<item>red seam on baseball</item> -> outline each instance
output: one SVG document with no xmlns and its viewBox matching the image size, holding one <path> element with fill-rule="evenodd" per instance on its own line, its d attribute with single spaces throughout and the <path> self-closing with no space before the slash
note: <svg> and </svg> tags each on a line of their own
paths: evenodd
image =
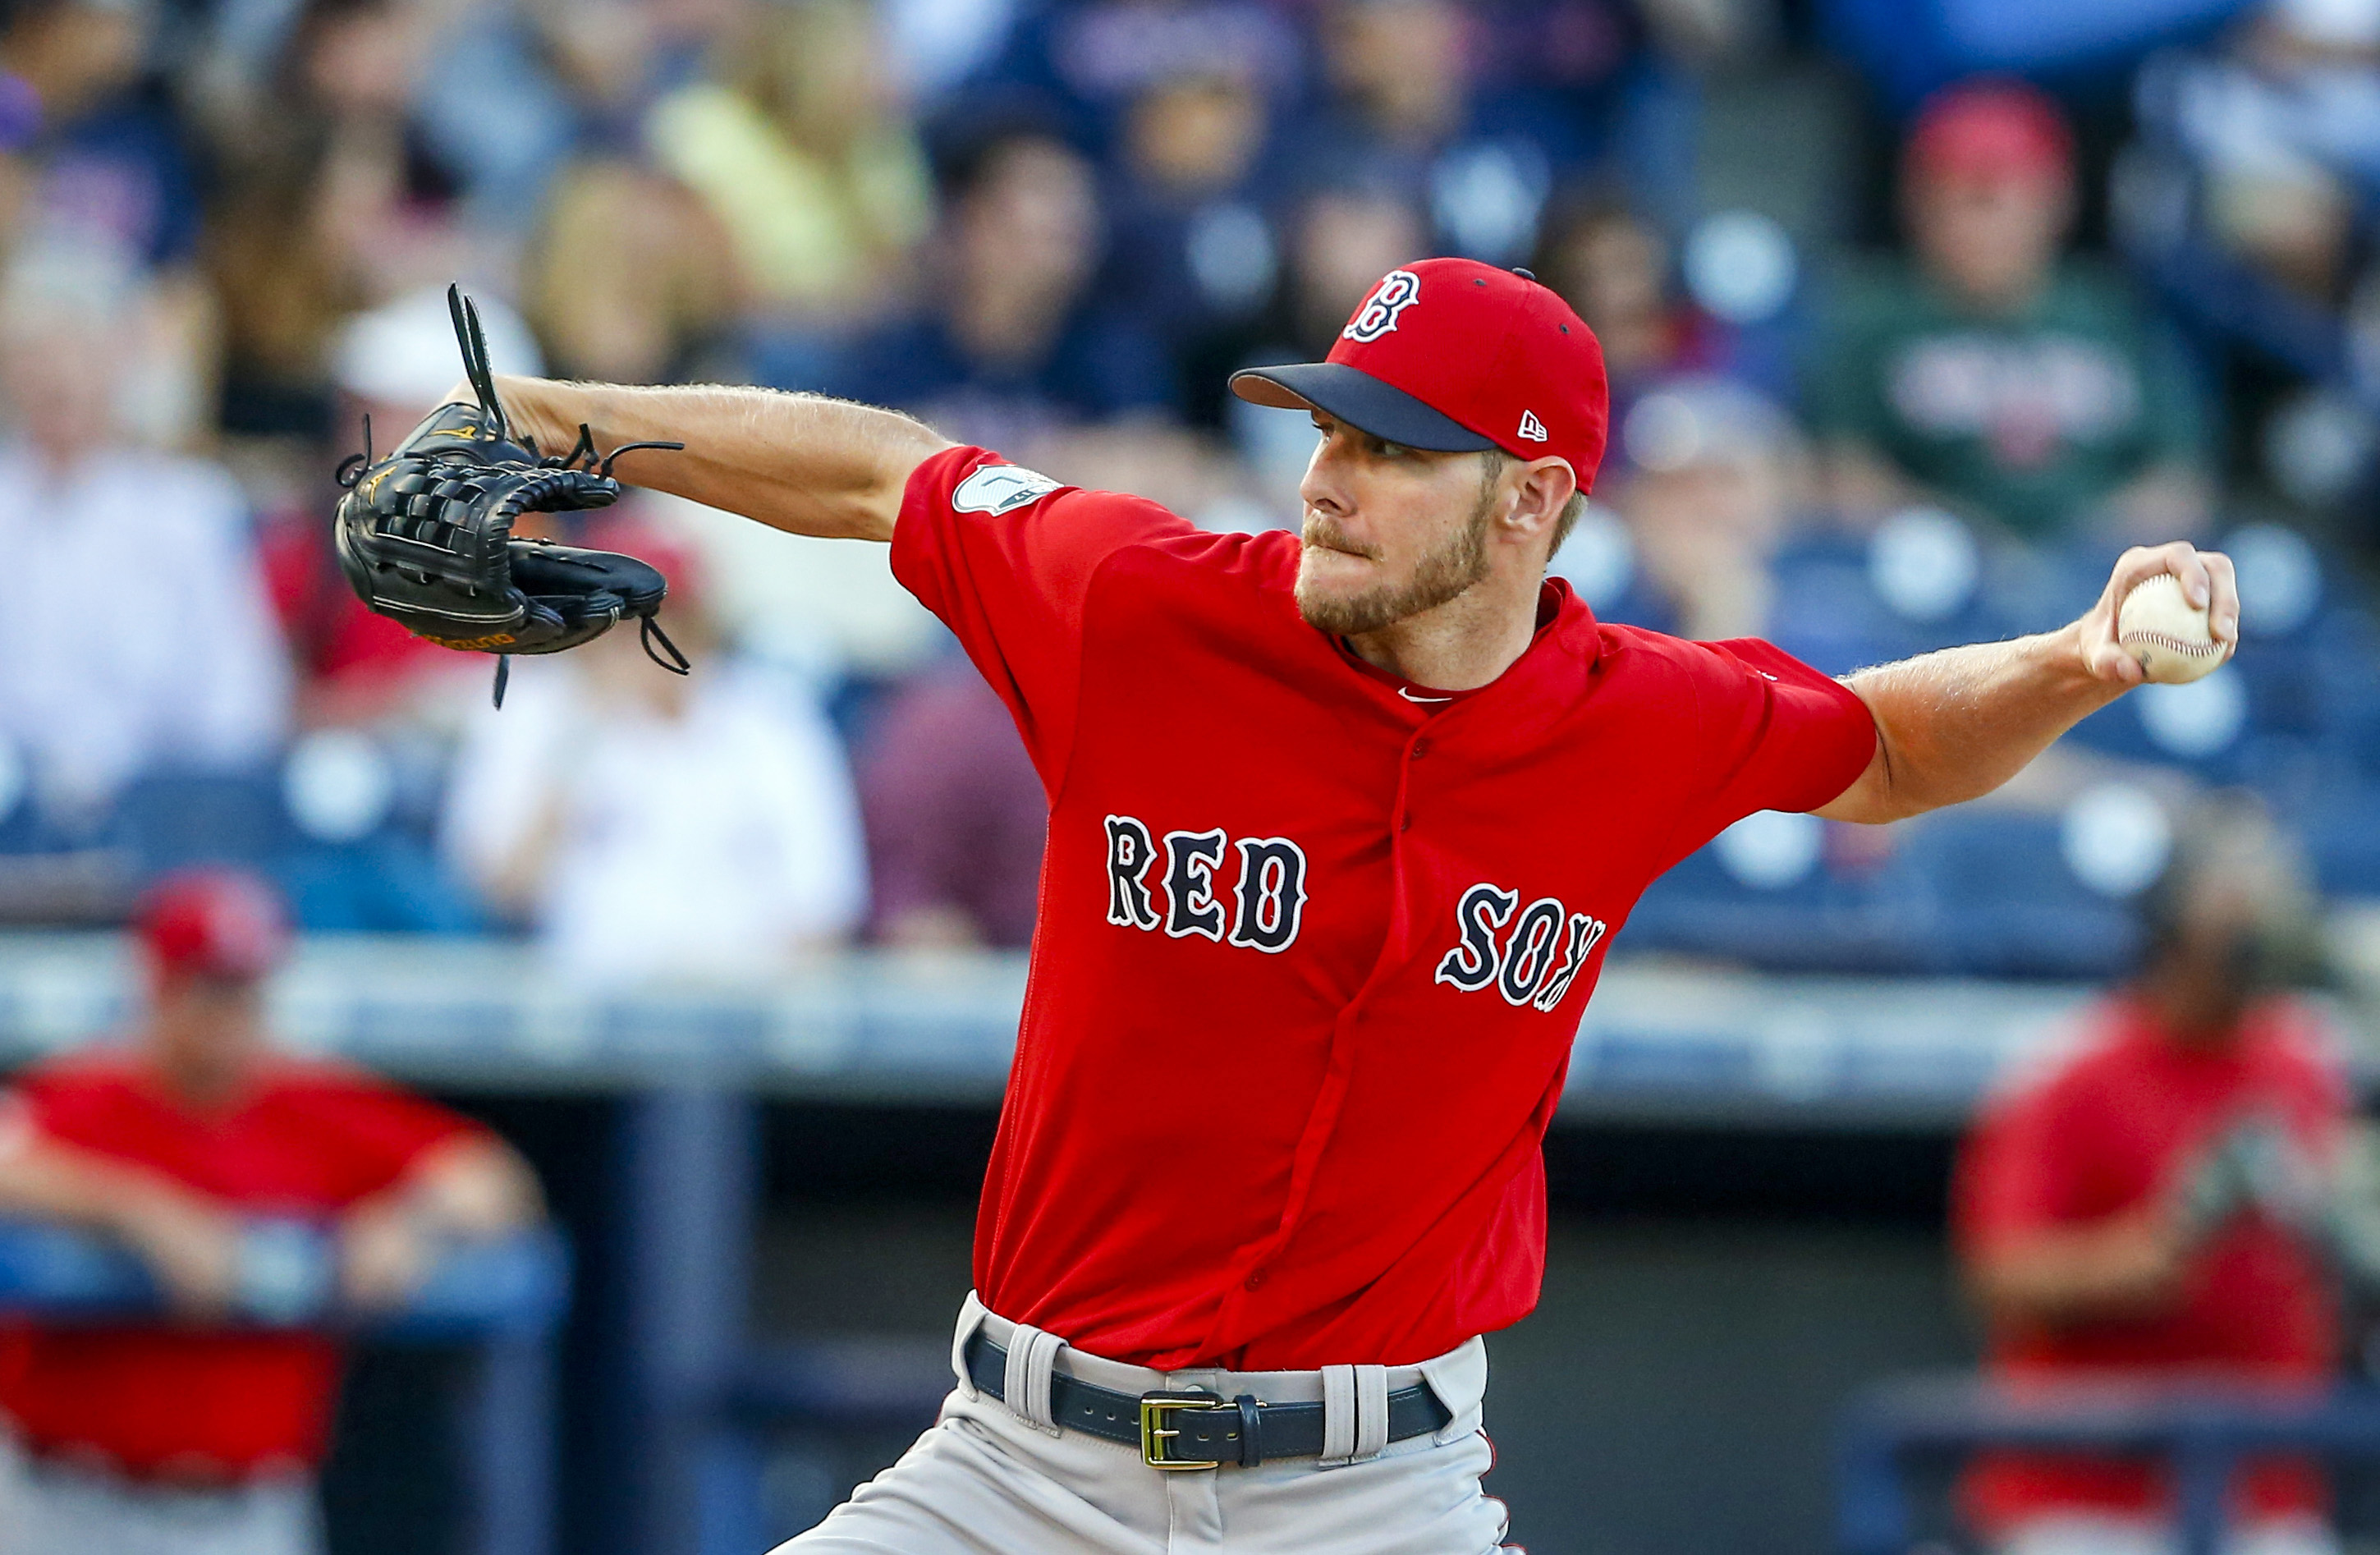
<svg viewBox="0 0 2380 1555">
<path fill-rule="evenodd" d="M 2186 655 L 2196 656 L 2221 651 L 2221 645 L 2211 641 L 2204 644 L 2187 642 L 2160 633 L 2145 631 L 2135 631 L 2119 639 L 2125 646 L 2136 642 L 2163 648 Z"/>
</svg>

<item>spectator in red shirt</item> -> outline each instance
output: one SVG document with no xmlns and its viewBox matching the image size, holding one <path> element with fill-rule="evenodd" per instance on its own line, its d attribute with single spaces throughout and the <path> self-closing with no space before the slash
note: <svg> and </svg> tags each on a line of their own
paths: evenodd
<svg viewBox="0 0 2380 1555">
<path fill-rule="evenodd" d="M 2351 1106 L 2313 1011 L 2273 990 L 2303 910 L 2304 890 L 2276 832 L 2252 810 L 2229 809 L 2197 827 L 2149 900 L 2150 952 L 2140 977 L 2094 1012 L 2082 1048 L 1989 1106 L 1966 1146 L 1955 1189 L 1956 1240 L 1990 1328 L 1990 1368 L 2009 1381 L 2208 1379 L 2317 1387 L 2331 1376 L 2340 1350 L 2329 1215 L 2321 1178 L 2347 1154 Z M 2021 1555 L 2148 1555 L 2169 1548 L 2170 1486 L 2147 1460 L 2001 1453 L 1980 1460 L 1964 1484 L 1967 1510 L 2000 1549 Z M 2273 1459 L 2252 1464 L 2233 1488 L 2234 1549 L 2269 1555 L 2336 1549 L 2323 1519 L 2325 1488 L 2309 1464 Z"/>
<path fill-rule="evenodd" d="M 152 1003 L 137 1041 L 126 1050 L 75 1054 L 34 1067 L 0 1103 L 0 1210 L 91 1225 L 124 1240 L 148 1262 L 178 1314 L 165 1324 L 0 1329 L 0 1404 L 16 1441 L 0 1453 L 0 1547 L 10 1555 L 94 1555 L 136 1549 L 230 1555 L 309 1555 L 320 1547 L 310 1475 L 323 1457 L 342 1359 L 336 1341 L 316 1332 L 209 1325 L 253 1305 L 263 1269 L 254 1228 L 261 1218 L 324 1222 L 336 1248 L 340 1294 L 349 1310 L 399 1304 L 422 1277 L 443 1239 L 496 1234 L 537 1218 L 540 1197 L 526 1164 L 491 1134 L 457 1115 L 345 1066 L 276 1054 L 263 1038 L 260 984 L 287 943 L 278 904 L 258 881 L 223 871 L 196 871 L 164 881 L 145 902 L 138 923 Z"/>
<path fill-rule="evenodd" d="M 1033 938 L 1047 806 L 1037 772 L 1002 702 L 964 659 L 953 655 L 918 676 L 885 710 L 862 760 L 862 805 L 870 857 L 876 937 L 887 946 L 915 950 L 987 946 L 1021 950 Z"/>
</svg>

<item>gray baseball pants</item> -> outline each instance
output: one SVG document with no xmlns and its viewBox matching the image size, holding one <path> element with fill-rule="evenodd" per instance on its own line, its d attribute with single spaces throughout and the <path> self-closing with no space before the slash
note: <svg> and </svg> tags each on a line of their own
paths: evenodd
<svg viewBox="0 0 2380 1555">
<path fill-rule="evenodd" d="M 1487 1555 L 1504 1548 L 1505 1507 L 1480 1488 L 1493 1452 L 1481 1427 L 1488 1362 L 1478 1338 L 1417 1367 L 1332 1367 L 1327 1372 L 1155 1371 L 1075 1352 L 990 1314 L 971 1294 L 962 1312 L 953 1349 L 958 1382 L 937 1421 L 893 1465 L 861 1487 L 816 1528 L 779 1547 L 779 1555 Z M 1293 1459 L 1198 1471 L 1161 1471 L 1147 1466 L 1135 1448 L 1036 1423 L 968 1382 L 962 1350 L 978 1328 L 1014 1354 L 1018 1341 L 1046 1374 L 1009 1391 L 1047 1410 L 1047 1368 L 1123 1392 L 1206 1388 L 1227 1399 L 1248 1392 L 1270 1402 L 1329 1402 L 1325 1438 L 1351 1448 L 1342 1460 Z M 1385 1419 L 1385 1406 L 1366 1412 L 1362 1401 L 1427 1381 L 1453 1416 L 1439 1432 L 1382 1446 L 1360 1440 L 1358 1415 Z"/>
<path fill-rule="evenodd" d="M 312 1479 L 298 1475 L 221 1488 L 182 1487 L 129 1480 L 98 1467 L 30 1460 L 0 1436 L 0 1555 L 322 1555 L 320 1514 Z"/>
</svg>

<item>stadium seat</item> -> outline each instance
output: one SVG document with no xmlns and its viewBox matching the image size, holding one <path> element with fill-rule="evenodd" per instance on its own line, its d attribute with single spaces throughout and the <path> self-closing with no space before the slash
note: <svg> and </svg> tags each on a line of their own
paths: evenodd
<svg viewBox="0 0 2380 1555">
<path fill-rule="evenodd" d="M 1829 847 L 1828 821 L 1763 811 L 1689 856 L 1648 888 L 1625 928 L 1629 949 L 1708 956 L 1779 970 L 1906 971 L 1925 964 L 1923 941 L 1912 930 L 1922 922 L 1919 881 L 1893 866 L 1872 869 Z"/>
<path fill-rule="evenodd" d="M 166 771 L 142 775 L 127 787 L 117 802 L 112 828 L 116 839 L 133 854 L 140 875 L 147 877 L 190 865 L 222 863 L 268 869 L 287 838 L 287 827 L 276 774 Z"/>
<path fill-rule="evenodd" d="M 2138 928 L 2125 901 L 2095 891 L 2077 876 L 2062 844 L 2059 818 L 1985 809 L 1951 809 L 1912 822 L 1903 848 L 1908 866 L 1930 884 L 1933 898 L 1926 929 L 1935 971 L 1985 976 L 2100 978 L 2119 974 L 2129 966 L 2138 945 Z"/>
</svg>

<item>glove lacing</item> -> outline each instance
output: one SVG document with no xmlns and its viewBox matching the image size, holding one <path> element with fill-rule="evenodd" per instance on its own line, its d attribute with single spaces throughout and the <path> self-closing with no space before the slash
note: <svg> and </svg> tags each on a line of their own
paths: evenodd
<svg viewBox="0 0 2380 1555">
<path fill-rule="evenodd" d="M 480 442 L 501 443 L 516 441 L 507 416 L 495 391 L 490 356 L 475 305 L 456 285 L 449 285 L 448 303 L 467 375 L 481 413 Z M 522 435 L 516 441 L 535 460 L 537 469 L 578 469 L 610 480 L 615 460 L 627 452 L 642 450 L 684 451 L 685 443 L 674 440 L 640 440 L 624 443 L 599 456 L 589 423 L 581 422 L 576 442 L 563 455 L 544 455 L 533 436 Z M 639 643 L 649 661 L 681 677 L 691 674 L 691 661 L 670 638 L 653 613 L 639 615 Z M 352 490 L 373 464 L 370 418 L 363 417 L 364 450 L 343 460 L 334 472 L 334 480 L 343 490 Z M 492 704 L 501 710 L 510 678 L 510 654 L 499 654 L 492 685 Z M 468 443 L 439 452 L 463 454 Z"/>
</svg>

